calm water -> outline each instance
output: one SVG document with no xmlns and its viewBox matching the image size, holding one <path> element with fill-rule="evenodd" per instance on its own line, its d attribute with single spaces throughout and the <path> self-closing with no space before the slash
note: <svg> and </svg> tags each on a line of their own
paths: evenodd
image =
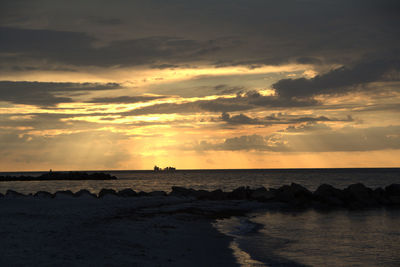
<svg viewBox="0 0 400 267">
<path fill-rule="evenodd" d="M 12 189 L 22 193 L 34 193 L 41 190 L 52 192 L 59 190 L 70 190 L 75 192 L 81 189 L 87 189 L 94 193 L 98 193 L 103 188 L 111 188 L 117 190 L 127 188 L 131 188 L 136 191 L 147 191 L 159 190 L 170 191 L 172 186 L 179 186 L 190 187 L 196 189 L 212 190 L 216 189 L 231 190 L 240 186 L 249 186 L 253 188 L 264 186 L 267 188 L 272 187 L 277 187 L 295 182 L 305 186 L 310 190 L 315 190 L 321 183 L 327 183 L 339 188 L 344 188 L 351 184 L 361 182 L 368 186 L 373 188 L 386 186 L 392 183 L 400 183 L 400 168 L 394 168 L 392 169 L 304 169 L 282 170 L 182 170 L 174 172 L 130 171 L 104 171 L 119 178 L 118 180 L 100 181 L 49 181 L 9 182 L 0 182 L 0 192 L 3 193 L 8 189 Z M 0 175 L 14 175 L 12 176 L 24 175 L 39 176 L 43 172 L 37 172 L 33 173 L 0 173 Z"/>
<path fill-rule="evenodd" d="M 218 221 L 215 226 L 222 232 L 234 238 L 230 247 L 235 251 L 235 255 L 243 266 L 400 266 L 400 212 L 396 210 L 376 209 L 378 210 L 350 211 L 334 211 L 323 213 L 312 210 L 304 212 L 265 212 L 253 215 L 249 218 L 234 218 Z"/>
</svg>

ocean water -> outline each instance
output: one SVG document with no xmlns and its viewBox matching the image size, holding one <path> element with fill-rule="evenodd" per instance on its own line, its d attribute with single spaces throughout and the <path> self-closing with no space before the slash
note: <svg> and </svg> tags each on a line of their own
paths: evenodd
<svg viewBox="0 0 400 267">
<path fill-rule="evenodd" d="M 157 190 L 170 191 L 172 186 L 179 186 L 188 187 L 196 189 L 215 190 L 216 189 L 231 190 L 241 186 L 248 186 L 252 188 L 263 186 L 267 188 L 276 188 L 293 182 L 301 184 L 310 190 L 315 190 L 321 183 L 327 183 L 339 188 L 344 188 L 351 184 L 362 182 L 367 186 L 373 188 L 386 186 L 393 183 L 400 183 L 400 168 L 392 168 L 386 169 L 379 168 L 375 169 L 262 169 L 240 170 L 178 170 L 174 172 L 130 171 L 103 171 L 119 178 L 116 180 L 94 181 L 18 181 L 0 182 L 0 193 L 4 193 L 9 189 L 24 193 L 34 193 L 41 190 L 51 192 L 55 192 L 59 190 L 70 190 L 75 192 L 81 189 L 87 189 L 93 193 L 97 193 L 103 188 L 108 188 L 119 190 L 126 188 L 131 188 L 136 191 L 143 191 L 147 192 Z M 7 175 L 17 176 L 24 175 L 38 176 L 44 172 L 21 172 L 17 173 L 0 173 L 0 176 Z"/>
<path fill-rule="evenodd" d="M 239 263 L 243 266 L 400 266 L 400 211 L 392 209 L 376 209 L 357 211 L 338 210 L 323 213 L 312 210 L 300 212 L 269 212 L 256 213 L 244 218 L 236 217 L 217 221 L 214 226 L 223 233 L 232 237 L 231 247 Z"/>
</svg>

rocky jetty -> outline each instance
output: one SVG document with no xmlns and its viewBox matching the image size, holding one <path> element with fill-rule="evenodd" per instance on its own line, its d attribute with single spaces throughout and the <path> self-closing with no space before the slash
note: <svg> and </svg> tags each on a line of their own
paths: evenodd
<svg viewBox="0 0 400 267">
<path fill-rule="evenodd" d="M 81 190 L 75 193 L 68 191 L 58 191 L 53 194 L 43 191 L 36 192 L 33 196 L 37 198 L 71 198 L 88 197 L 92 198 L 119 197 L 123 198 L 138 197 L 163 197 L 188 198 L 200 200 L 222 201 L 225 200 L 240 200 L 255 201 L 263 203 L 280 203 L 290 208 L 302 208 L 330 209 L 339 208 L 358 209 L 384 206 L 395 207 L 400 207 L 400 184 L 393 184 L 383 188 L 371 189 L 360 183 L 350 185 L 346 188 L 342 189 L 338 189 L 328 184 L 322 184 L 313 192 L 298 184 L 293 183 L 279 188 L 268 188 L 262 187 L 254 189 L 247 187 L 240 187 L 235 189 L 230 192 L 225 192 L 219 189 L 212 191 L 202 190 L 173 186 L 170 194 L 164 191 L 142 192 L 136 192 L 129 188 L 118 191 L 118 192 L 113 189 L 102 189 L 97 195 L 86 190 Z M 28 196 L 12 190 L 8 190 L 4 196 L 0 194 L 0 197 L 11 198 L 26 197 Z"/>
<path fill-rule="evenodd" d="M 85 172 L 54 172 L 50 171 L 39 176 L 0 176 L 0 181 L 29 181 L 52 180 L 113 180 L 117 179 L 117 177 L 104 173 L 93 173 L 89 174 Z"/>
</svg>

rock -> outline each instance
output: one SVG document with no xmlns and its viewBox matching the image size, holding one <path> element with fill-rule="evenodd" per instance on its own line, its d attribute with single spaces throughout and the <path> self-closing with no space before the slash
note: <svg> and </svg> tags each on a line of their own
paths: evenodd
<svg viewBox="0 0 400 267">
<path fill-rule="evenodd" d="M 283 186 L 275 191 L 273 191 L 276 195 L 276 199 L 283 202 L 289 203 L 294 206 L 305 206 L 312 201 L 313 197 L 312 193 L 307 189 L 300 185 L 293 182 L 290 186 L 286 185 Z"/>
<path fill-rule="evenodd" d="M 391 203 L 390 199 L 386 196 L 386 193 L 384 189 L 380 188 L 376 188 L 372 193 L 373 198 L 380 204 L 385 205 L 387 205 Z"/>
<path fill-rule="evenodd" d="M 343 206 L 344 204 L 344 195 L 342 190 L 333 187 L 333 186 L 326 184 L 321 184 L 313 194 L 315 200 L 321 202 L 330 206 Z"/>
<path fill-rule="evenodd" d="M 99 192 L 98 197 L 101 198 L 102 198 L 108 195 L 114 196 L 118 196 L 118 195 L 116 191 L 112 189 L 103 189 Z"/>
<path fill-rule="evenodd" d="M 265 188 L 266 187 L 261 187 L 256 189 L 251 192 L 249 198 L 255 200 L 262 202 L 265 202 L 273 200 L 275 197 L 276 196 L 275 191 L 270 191 Z"/>
<path fill-rule="evenodd" d="M 4 197 L 4 196 L 1 192 L 0 194 L 0 198 Z"/>
<path fill-rule="evenodd" d="M 4 195 L 7 197 L 16 198 L 20 197 L 24 197 L 27 196 L 23 194 L 15 191 L 13 190 L 7 190 L 6 194 Z"/>
<path fill-rule="evenodd" d="M 34 196 L 34 197 L 43 198 L 53 198 L 54 196 L 54 195 L 46 191 L 39 191 L 35 193 Z"/>
<path fill-rule="evenodd" d="M 134 197 L 138 195 L 135 191 L 129 188 L 125 189 L 124 189 L 118 192 L 118 195 L 121 197 Z"/>
<path fill-rule="evenodd" d="M 217 189 L 217 190 L 212 191 L 208 193 L 207 199 L 212 200 L 223 200 L 227 199 L 227 193 L 223 192 L 221 189 Z"/>
<path fill-rule="evenodd" d="M 74 197 L 74 194 L 71 192 L 73 191 L 67 190 L 63 191 L 57 191 L 54 195 L 54 197 L 59 198 L 67 198 Z"/>
<path fill-rule="evenodd" d="M 252 191 L 248 188 L 250 187 L 243 187 L 243 186 L 235 189 L 231 192 L 227 193 L 228 198 L 230 199 L 234 199 L 243 200 L 248 198 L 251 192 Z"/>
<path fill-rule="evenodd" d="M 153 191 L 149 193 L 148 192 L 148 196 L 155 197 L 159 197 L 168 195 L 167 194 L 167 193 L 163 191 Z"/>
<path fill-rule="evenodd" d="M 148 196 L 149 193 L 142 191 L 141 190 L 138 194 L 138 197 L 143 197 Z"/>
<path fill-rule="evenodd" d="M 390 202 L 390 204 L 396 205 L 400 205 L 400 184 L 391 184 L 385 188 L 385 194 L 388 199 Z"/>
<path fill-rule="evenodd" d="M 388 198 L 390 202 L 390 204 L 396 205 L 400 205 L 400 196 L 389 196 Z"/>
<path fill-rule="evenodd" d="M 74 194 L 75 197 L 86 198 L 97 198 L 97 195 L 85 189 L 83 189 L 79 191 Z"/>
<path fill-rule="evenodd" d="M 204 199 L 208 199 L 208 198 L 210 194 L 210 192 L 206 190 L 198 190 L 194 192 L 194 196 L 198 199 L 200 200 Z"/>
<path fill-rule="evenodd" d="M 172 189 L 171 193 L 168 195 L 179 197 L 188 197 L 192 196 L 194 197 L 196 193 L 195 190 L 191 189 L 188 189 L 183 187 L 173 186 Z"/>
<path fill-rule="evenodd" d="M 345 189 L 343 190 L 345 201 L 346 204 L 351 208 L 362 208 L 372 206 L 378 204 L 373 195 L 373 193 L 372 189 L 366 187 L 361 183 L 356 183 L 358 184 L 353 184 L 349 186 Z"/>
<path fill-rule="evenodd" d="M 392 184 L 390 185 L 385 188 L 385 192 L 389 195 L 395 195 L 400 196 L 400 184 Z"/>
</svg>

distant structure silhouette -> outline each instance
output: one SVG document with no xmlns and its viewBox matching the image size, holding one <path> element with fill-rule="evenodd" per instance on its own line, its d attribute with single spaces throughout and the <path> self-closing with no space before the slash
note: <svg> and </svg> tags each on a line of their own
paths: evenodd
<svg viewBox="0 0 400 267">
<path fill-rule="evenodd" d="M 163 169 L 159 167 L 156 165 L 154 166 L 154 170 L 155 172 L 162 171 L 175 171 L 176 169 L 175 167 L 171 167 L 171 166 L 166 167 Z"/>
</svg>

